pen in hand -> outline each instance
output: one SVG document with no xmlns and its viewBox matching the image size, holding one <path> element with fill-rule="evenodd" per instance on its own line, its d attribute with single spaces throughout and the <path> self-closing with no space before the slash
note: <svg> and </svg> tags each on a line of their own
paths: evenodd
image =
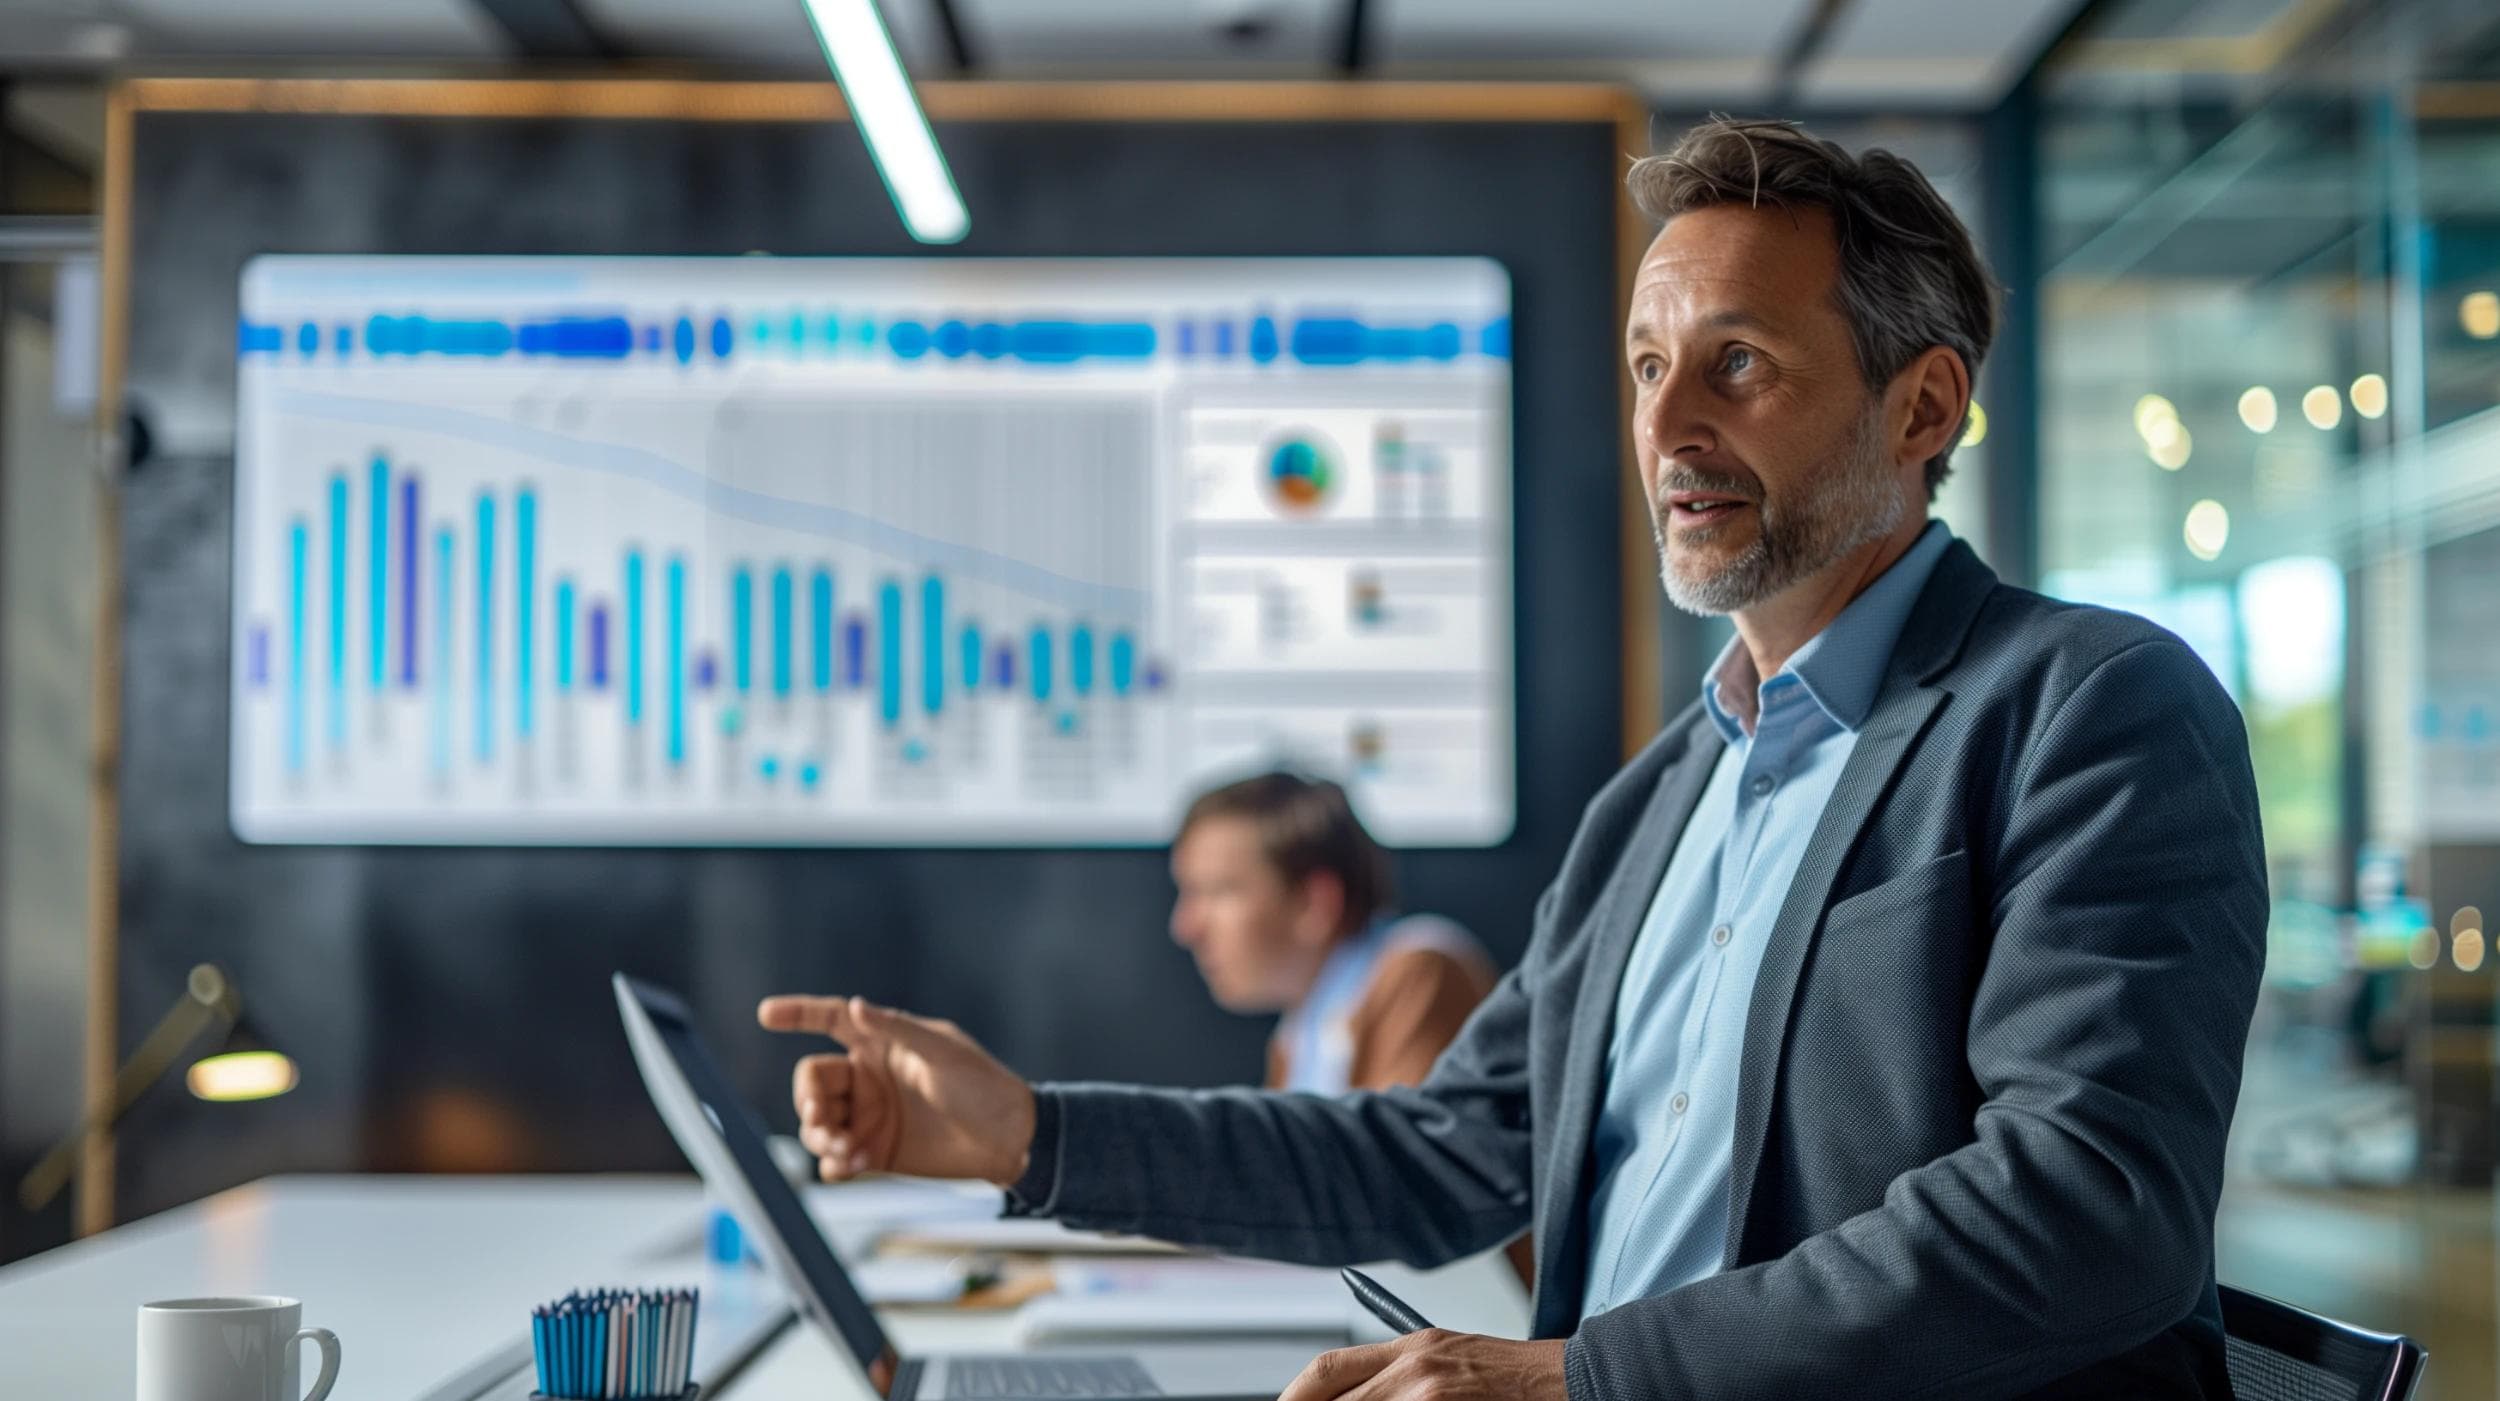
<svg viewBox="0 0 2500 1401">
<path fill-rule="evenodd" d="M 1348 1267 L 1340 1269 L 1340 1276 L 1360 1303 L 1384 1324 L 1401 1335 L 1428 1330 L 1433 1326 L 1410 1306 L 1389 1290 L 1359 1270 Z"/>
</svg>

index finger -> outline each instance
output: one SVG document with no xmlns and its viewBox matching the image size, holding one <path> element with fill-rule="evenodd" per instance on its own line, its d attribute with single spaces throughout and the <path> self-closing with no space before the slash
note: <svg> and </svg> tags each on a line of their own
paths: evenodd
<svg viewBox="0 0 2500 1401">
<path fill-rule="evenodd" d="M 758 1022 L 766 1029 L 789 1032 L 811 1032 L 833 1037 L 849 1026 L 848 999 L 837 996 L 779 995 L 763 998 L 758 1007 Z"/>
<path fill-rule="evenodd" d="M 1361 1386 L 1397 1360 L 1402 1351 L 1401 1340 L 1337 1349 L 1322 1354 L 1314 1359 L 1281 1394 L 1278 1401 L 1330 1401 Z"/>
</svg>

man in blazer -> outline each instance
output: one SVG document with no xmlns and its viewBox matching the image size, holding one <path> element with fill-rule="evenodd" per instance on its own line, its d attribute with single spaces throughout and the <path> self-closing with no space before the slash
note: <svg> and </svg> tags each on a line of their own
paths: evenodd
<svg viewBox="0 0 2500 1401">
<path fill-rule="evenodd" d="M 1880 151 L 1855 157 L 1784 124 L 1712 121 L 1631 171 L 1633 199 L 1664 224 L 1637 274 L 1626 340 L 1639 464 L 1674 602 L 1733 617 L 1738 634 L 1691 705 L 1595 798 L 1538 912 L 1530 946 L 1419 1088 L 1337 1097 L 1024 1083 L 951 1026 L 841 998 L 769 999 L 766 1026 L 832 1034 L 848 1052 L 803 1060 L 794 1087 L 804 1137 L 829 1179 L 880 1168 L 996 1181 L 1017 1212 L 1315 1264 L 1392 1257 L 1427 1266 L 1494 1246 L 1532 1223 L 1538 1247 L 1533 1338 L 1520 1342 L 1438 1331 L 1325 1354 L 1286 1396 L 1397 1398 L 2228 1397 L 2211 1234 L 2267 913 L 2261 843 L 2243 726 L 2213 677 L 2178 639 L 2132 616 L 2057 603 L 2003 583 L 1924 511 L 1964 430 L 1971 381 L 1993 330 L 1993 293 L 1965 230 L 1916 169 Z"/>
</svg>

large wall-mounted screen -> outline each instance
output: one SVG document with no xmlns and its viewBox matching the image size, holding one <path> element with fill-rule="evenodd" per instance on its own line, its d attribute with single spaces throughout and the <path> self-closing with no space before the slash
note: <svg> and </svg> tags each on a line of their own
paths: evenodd
<svg viewBox="0 0 2500 1401">
<path fill-rule="evenodd" d="M 231 815 L 241 837 L 267 842 L 1064 845 L 1161 842 L 1193 785 L 1279 760 L 1345 775 L 1374 830 L 1396 845 L 1498 843 L 1513 826 L 1509 282 L 1494 262 L 1459 258 L 1073 260 L 262 256 L 242 274 L 234 528 Z"/>
</svg>

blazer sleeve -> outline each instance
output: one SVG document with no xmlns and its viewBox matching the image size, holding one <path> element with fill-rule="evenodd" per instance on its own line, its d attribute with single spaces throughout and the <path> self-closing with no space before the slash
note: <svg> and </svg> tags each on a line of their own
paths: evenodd
<svg viewBox="0 0 2500 1401">
<path fill-rule="evenodd" d="M 1566 1373 L 1574 1401 L 1674 1398 L 1896 1397 L 2016 1394 L 2136 1345 L 2191 1314 L 2209 1287 L 2223 1151 L 2262 963 L 2267 899 L 2254 785 L 2239 714 L 2201 662 L 2174 638 L 2137 641 L 2096 664 L 2050 714 L 2017 764 L 1996 847 L 1992 944 L 1967 1025 L 1967 1065 L 1983 1095 L 1970 1144 L 1892 1181 L 1880 1204 L 1781 1255 L 1589 1318 L 1567 1344 Z"/>
<path fill-rule="evenodd" d="M 1242 1089 L 1179 1091 L 1099 1084 L 1061 1084 L 1038 1087 L 1039 1115 L 1028 1173 L 1008 1194 L 1009 1212 L 1052 1216 L 1077 1227 L 1143 1235 L 1246 1255 L 1320 1265 L 1389 1258 L 1426 1268 L 1500 1245 L 1527 1227 L 1531 1215 L 1528 1062 L 1530 1007 L 1556 894 L 1550 889 L 1538 904 L 1538 933 L 1523 964 L 1497 983 L 1420 1086 L 1331 1097 Z"/>
</svg>

